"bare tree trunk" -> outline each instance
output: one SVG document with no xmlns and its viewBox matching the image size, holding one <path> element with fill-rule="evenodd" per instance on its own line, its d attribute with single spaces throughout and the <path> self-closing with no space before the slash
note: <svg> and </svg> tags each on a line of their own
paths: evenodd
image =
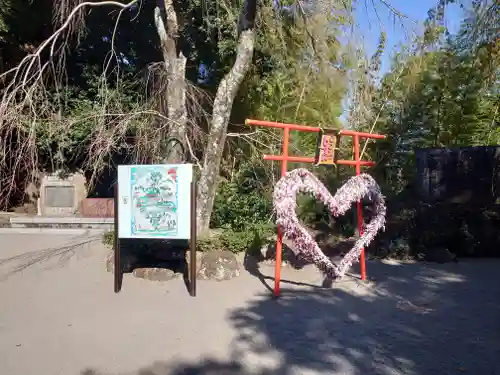
<svg viewBox="0 0 500 375">
<path fill-rule="evenodd" d="M 228 124 L 230 117 L 233 103 L 239 88 L 252 62 L 255 40 L 255 32 L 253 27 L 241 32 L 238 43 L 236 60 L 232 68 L 224 77 L 218 87 L 214 103 L 211 124 L 207 144 L 204 152 L 203 167 L 198 184 L 197 209 L 197 231 L 200 233 L 208 229 L 212 212 L 219 174 L 221 160 L 225 144 Z"/>
<path fill-rule="evenodd" d="M 186 71 L 186 59 L 181 52 L 178 58 L 170 60 L 170 64 L 167 70 L 168 77 L 167 90 L 167 112 L 169 120 L 169 137 L 177 138 L 184 146 L 187 133 L 186 91 L 185 73 Z M 171 163 L 180 163 L 184 162 L 184 156 L 180 148 L 171 143 L 166 151 L 165 160 Z"/>
<path fill-rule="evenodd" d="M 187 59 L 181 52 L 177 52 L 178 25 L 177 16 L 173 4 L 173 0 L 157 0 L 157 6 L 154 13 L 155 24 L 160 41 L 167 75 L 167 88 L 166 92 L 167 110 L 167 116 L 169 119 L 169 129 L 168 136 L 175 138 L 184 145 L 187 134 L 186 84 L 185 80 L 186 66 Z M 170 147 L 165 155 L 164 162 L 175 163 L 179 163 L 184 161 L 184 156 L 180 147 Z M 164 16 L 166 20 L 166 26 L 163 20 Z"/>
</svg>

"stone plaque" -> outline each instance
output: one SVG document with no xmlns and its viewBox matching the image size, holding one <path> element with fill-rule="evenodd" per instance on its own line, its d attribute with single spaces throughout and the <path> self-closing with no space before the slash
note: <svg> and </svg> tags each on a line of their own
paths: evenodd
<svg viewBox="0 0 500 375">
<path fill-rule="evenodd" d="M 59 186 L 45 186 L 45 206 L 53 208 L 55 207 L 70 208 L 74 207 L 75 193 L 75 186 Z"/>
</svg>

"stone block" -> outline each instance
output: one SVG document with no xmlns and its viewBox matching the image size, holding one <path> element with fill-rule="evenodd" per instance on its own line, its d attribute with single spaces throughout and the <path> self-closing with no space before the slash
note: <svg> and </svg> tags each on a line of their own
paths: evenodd
<svg viewBox="0 0 500 375">
<path fill-rule="evenodd" d="M 81 216 L 86 217 L 90 217 L 94 218 L 101 217 L 114 217 L 114 198 L 87 198 L 82 201 L 81 206 L 80 212 Z"/>
<path fill-rule="evenodd" d="M 201 260 L 200 268 L 197 274 L 197 279 L 208 280 L 214 280 L 218 281 L 229 280 L 240 275 L 238 260 L 233 253 L 226 251 L 212 251 L 204 254 Z"/>
<path fill-rule="evenodd" d="M 172 270 L 163 268 L 138 268 L 133 270 L 133 274 L 135 277 L 144 279 L 152 281 L 159 281 L 157 282 L 167 281 L 178 278 L 179 278 L 183 275 Z"/>
</svg>

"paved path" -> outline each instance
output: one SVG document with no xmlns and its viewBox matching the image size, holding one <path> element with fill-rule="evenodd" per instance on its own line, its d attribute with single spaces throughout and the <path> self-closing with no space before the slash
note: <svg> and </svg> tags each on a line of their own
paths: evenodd
<svg viewBox="0 0 500 375">
<path fill-rule="evenodd" d="M 377 374 L 384 375 L 401 374 L 444 375 L 449 374 L 500 375 L 500 284 L 498 280 L 499 260 L 479 261 L 437 266 L 368 263 L 368 272 L 377 279 L 370 287 L 350 281 L 336 285 L 334 289 L 319 289 L 322 279 L 315 269 L 285 270 L 283 277 L 293 283 L 283 282 L 283 297 L 274 301 L 259 279 L 245 272 L 238 278 L 228 282 L 199 282 L 198 298 L 189 298 L 181 279 L 159 284 L 126 276 L 121 294 L 114 295 L 112 275 L 104 271 L 105 250 L 99 242 L 58 236 L 0 235 L 0 375 L 91 375 L 186 375 L 190 374 L 219 375 Z M 272 275 L 272 268 L 262 267 L 264 275 Z"/>
</svg>

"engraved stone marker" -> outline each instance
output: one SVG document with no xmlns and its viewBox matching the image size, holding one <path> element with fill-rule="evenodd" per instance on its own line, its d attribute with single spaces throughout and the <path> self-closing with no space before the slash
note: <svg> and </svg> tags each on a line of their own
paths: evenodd
<svg viewBox="0 0 500 375">
<path fill-rule="evenodd" d="M 57 174 L 46 175 L 42 178 L 40 190 L 39 215 L 50 216 L 73 216 L 78 213 L 81 201 L 86 198 L 87 192 L 85 186 L 85 177 L 79 173 L 75 173 L 63 178 Z"/>
</svg>

